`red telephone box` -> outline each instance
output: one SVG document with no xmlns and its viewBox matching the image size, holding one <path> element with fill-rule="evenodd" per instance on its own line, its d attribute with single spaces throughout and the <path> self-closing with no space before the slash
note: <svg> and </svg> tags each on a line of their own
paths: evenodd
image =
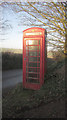
<svg viewBox="0 0 67 120">
<path fill-rule="evenodd" d="M 44 82 L 44 76 L 46 72 L 46 39 L 45 41 L 46 37 L 46 30 L 42 28 L 34 27 L 27 29 L 23 31 L 23 88 L 26 88 L 35 90 L 40 89 L 40 88 Z"/>
</svg>

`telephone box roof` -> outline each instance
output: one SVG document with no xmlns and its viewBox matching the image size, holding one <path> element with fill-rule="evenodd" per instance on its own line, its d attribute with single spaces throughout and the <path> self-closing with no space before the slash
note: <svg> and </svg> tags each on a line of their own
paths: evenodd
<svg viewBox="0 0 67 120">
<path fill-rule="evenodd" d="M 30 27 L 32 28 L 25 29 L 23 32 L 33 29 L 39 29 L 43 31 L 46 30 L 44 28 L 34 27 Z"/>
</svg>

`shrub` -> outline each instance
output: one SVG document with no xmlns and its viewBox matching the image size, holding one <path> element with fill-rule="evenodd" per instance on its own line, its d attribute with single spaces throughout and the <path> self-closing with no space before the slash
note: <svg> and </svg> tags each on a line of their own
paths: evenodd
<svg viewBox="0 0 67 120">
<path fill-rule="evenodd" d="M 22 54 L 18 54 L 9 52 L 3 52 L 2 55 L 2 70 L 16 69 L 21 68 L 22 68 Z"/>
</svg>

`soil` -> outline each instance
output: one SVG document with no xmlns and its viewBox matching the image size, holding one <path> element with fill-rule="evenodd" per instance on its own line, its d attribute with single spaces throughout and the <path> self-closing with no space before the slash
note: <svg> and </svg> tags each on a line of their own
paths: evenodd
<svg viewBox="0 0 67 120">
<path fill-rule="evenodd" d="M 65 103 L 64 99 L 60 99 L 62 100 L 54 101 L 53 101 L 47 104 L 43 105 L 42 105 L 39 107 L 25 112 L 24 114 L 24 118 L 65 118 Z"/>
</svg>

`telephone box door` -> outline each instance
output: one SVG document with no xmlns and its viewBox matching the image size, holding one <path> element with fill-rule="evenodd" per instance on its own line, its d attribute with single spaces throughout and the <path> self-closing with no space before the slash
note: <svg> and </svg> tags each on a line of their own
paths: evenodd
<svg viewBox="0 0 67 120">
<path fill-rule="evenodd" d="M 27 88 L 36 89 L 40 89 L 41 84 L 42 80 L 42 38 L 24 38 L 24 49 L 23 62 L 24 66 L 23 67 L 23 86 Z"/>
</svg>

